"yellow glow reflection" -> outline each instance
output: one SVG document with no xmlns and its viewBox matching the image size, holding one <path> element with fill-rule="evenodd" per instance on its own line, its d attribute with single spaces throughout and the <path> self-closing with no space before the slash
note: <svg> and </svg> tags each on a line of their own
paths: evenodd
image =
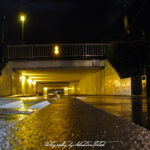
<svg viewBox="0 0 150 150">
<path fill-rule="evenodd" d="M 36 83 L 36 81 L 33 81 L 32 84 L 35 85 Z"/>
<path fill-rule="evenodd" d="M 124 25 L 125 29 L 129 29 L 128 28 L 128 17 L 126 15 L 124 18 Z M 129 32 L 131 31 L 127 30 L 128 34 L 131 33 Z"/>
<path fill-rule="evenodd" d="M 30 76 L 43 75 L 48 75 L 46 74 L 38 74 L 32 73 L 34 74 L 28 73 L 23 73 L 24 76 Z M 32 76 L 31 78 L 33 78 Z"/>
<path fill-rule="evenodd" d="M 44 91 L 47 91 L 48 88 L 46 87 L 44 87 Z"/>
<path fill-rule="evenodd" d="M 67 87 L 65 87 L 64 90 L 64 95 L 68 95 L 68 94 L 69 90 L 68 92 L 69 88 Z"/>
<path fill-rule="evenodd" d="M 34 111 L 32 109 L 28 109 L 29 113 L 30 112 Z"/>
<path fill-rule="evenodd" d="M 28 81 L 28 82 L 31 86 L 32 81 L 33 80 L 29 78 Z"/>
<path fill-rule="evenodd" d="M 121 85 L 121 83 L 117 80 L 115 80 L 114 83 L 116 87 L 120 87 Z"/>
<path fill-rule="evenodd" d="M 24 111 L 25 109 L 23 101 L 22 102 L 20 106 L 20 110 L 19 108 L 20 111 Z"/>
<path fill-rule="evenodd" d="M 21 120 L 25 118 L 25 115 L 21 114 L 20 116 L 19 114 L 19 120 Z"/>
<path fill-rule="evenodd" d="M 25 97 L 21 98 L 18 99 L 22 100 L 33 100 L 38 98 L 35 97 Z"/>
<path fill-rule="evenodd" d="M 21 76 L 20 78 L 23 84 L 25 81 L 26 77 L 25 76 Z"/>
<path fill-rule="evenodd" d="M 142 99 L 142 112 L 148 112 L 147 99 Z"/>
<path fill-rule="evenodd" d="M 46 87 L 42 88 L 44 89 L 44 97 L 46 97 L 47 96 L 47 92 L 48 88 Z"/>
<path fill-rule="evenodd" d="M 64 90 L 68 90 L 70 88 L 66 87 L 65 86 Z"/>
<path fill-rule="evenodd" d="M 31 77 L 32 79 L 41 78 L 45 78 L 43 77 Z"/>
</svg>

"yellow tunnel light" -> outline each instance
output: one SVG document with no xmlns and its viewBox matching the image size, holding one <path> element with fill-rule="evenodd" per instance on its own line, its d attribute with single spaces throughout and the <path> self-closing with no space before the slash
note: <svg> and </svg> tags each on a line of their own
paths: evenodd
<svg viewBox="0 0 150 150">
<path fill-rule="evenodd" d="M 26 77 L 25 76 L 21 76 L 20 78 L 23 84 L 25 81 Z"/>
<path fill-rule="evenodd" d="M 69 88 L 67 87 L 65 87 L 64 90 L 69 90 Z"/>
<path fill-rule="evenodd" d="M 32 83 L 32 79 L 29 78 L 28 81 L 29 85 L 30 84 Z"/>
<path fill-rule="evenodd" d="M 49 89 L 46 87 L 44 87 L 44 91 L 47 91 Z"/>
<path fill-rule="evenodd" d="M 32 84 L 35 85 L 36 83 L 36 81 L 33 81 Z"/>
</svg>

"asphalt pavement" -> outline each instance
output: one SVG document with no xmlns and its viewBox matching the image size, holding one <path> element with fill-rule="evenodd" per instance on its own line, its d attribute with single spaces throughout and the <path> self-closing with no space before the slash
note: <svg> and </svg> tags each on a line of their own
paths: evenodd
<svg viewBox="0 0 150 150">
<path fill-rule="evenodd" d="M 55 101 L 49 105 L 40 110 L 33 113 L 27 117 L 20 121 L 15 125 L 7 128 L 0 131 L 1 135 L 0 140 L 1 149 L 27 149 L 36 149 L 56 149 L 56 150 L 60 149 L 87 150 L 104 149 L 109 150 L 113 149 L 118 150 L 124 150 L 135 149 L 139 150 L 150 149 L 150 132 L 146 129 L 120 118 L 110 114 L 87 103 L 79 100 L 77 98 L 65 97 Z"/>
<path fill-rule="evenodd" d="M 40 109 L 41 109 L 51 103 L 46 99 L 42 97 L 1 97 L 0 100 L 0 129 L 6 128 L 8 125 L 8 127 L 12 126 L 21 120 L 22 120 L 29 115 Z"/>
</svg>

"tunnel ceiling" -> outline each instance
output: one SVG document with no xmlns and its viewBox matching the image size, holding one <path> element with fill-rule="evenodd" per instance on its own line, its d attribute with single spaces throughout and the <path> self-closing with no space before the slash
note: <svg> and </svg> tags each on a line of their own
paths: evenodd
<svg viewBox="0 0 150 150">
<path fill-rule="evenodd" d="M 37 82 L 45 83 L 52 82 L 68 82 L 77 81 L 84 77 L 85 76 L 91 73 L 93 73 L 101 69 L 85 68 L 51 68 L 49 69 L 39 69 L 41 70 L 37 69 L 31 70 L 32 69 L 28 70 L 15 70 L 18 72 L 22 75 L 23 75 L 27 76 L 31 78 Z"/>
</svg>

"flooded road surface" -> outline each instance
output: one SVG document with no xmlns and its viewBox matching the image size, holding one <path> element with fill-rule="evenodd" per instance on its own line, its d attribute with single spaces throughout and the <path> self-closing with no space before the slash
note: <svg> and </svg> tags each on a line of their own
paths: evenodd
<svg viewBox="0 0 150 150">
<path fill-rule="evenodd" d="M 105 110 L 105 111 L 120 117 L 126 120 L 133 122 L 150 130 L 150 99 L 146 98 L 139 97 L 133 96 L 134 97 L 122 96 L 82 96 L 80 97 L 76 97 L 76 98 L 93 105 L 98 108 Z"/>
<path fill-rule="evenodd" d="M 4 128 L 6 128 L 12 126 L 29 115 L 38 110 L 50 104 L 50 102 L 46 101 L 48 100 L 43 98 L 43 97 L 20 97 L 16 98 L 0 98 L 0 130 Z"/>
</svg>

